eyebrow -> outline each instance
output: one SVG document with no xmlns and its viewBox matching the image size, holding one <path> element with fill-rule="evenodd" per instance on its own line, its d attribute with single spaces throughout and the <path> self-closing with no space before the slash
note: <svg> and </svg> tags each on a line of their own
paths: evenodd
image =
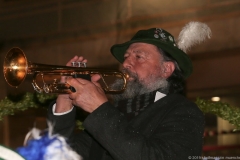
<svg viewBox="0 0 240 160">
<path fill-rule="evenodd" d="M 143 51 L 138 49 L 134 49 L 130 50 L 129 49 L 125 51 L 125 54 L 133 52 L 131 53 L 145 53 L 145 54 L 147 53 Z"/>
<path fill-rule="evenodd" d="M 133 50 L 133 53 L 146 53 L 144 51 L 140 50 Z"/>
</svg>

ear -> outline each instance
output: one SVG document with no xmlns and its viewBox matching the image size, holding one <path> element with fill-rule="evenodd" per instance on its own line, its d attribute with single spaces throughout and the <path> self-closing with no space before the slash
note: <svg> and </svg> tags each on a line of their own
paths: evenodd
<svg viewBox="0 0 240 160">
<path fill-rule="evenodd" d="M 167 78 L 171 76 L 175 69 L 175 67 L 174 62 L 168 61 L 167 61 L 163 63 L 163 68 L 164 66 L 163 73 L 163 77 L 167 79 Z"/>
</svg>

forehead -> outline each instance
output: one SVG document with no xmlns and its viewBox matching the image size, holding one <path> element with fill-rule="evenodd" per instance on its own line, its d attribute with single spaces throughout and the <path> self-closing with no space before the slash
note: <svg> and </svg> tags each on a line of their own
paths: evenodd
<svg viewBox="0 0 240 160">
<path fill-rule="evenodd" d="M 137 49 L 138 50 L 147 51 L 151 52 L 150 51 L 158 52 L 158 50 L 156 46 L 151 44 L 139 42 L 138 43 L 134 43 L 129 46 L 127 50 L 128 51 L 132 50 L 136 50 Z"/>
<path fill-rule="evenodd" d="M 134 52 L 134 53 L 138 52 L 142 53 L 141 52 L 151 55 L 161 56 L 159 49 L 154 45 L 146 43 L 138 42 L 139 43 L 134 43 L 130 45 L 126 52 Z"/>
</svg>

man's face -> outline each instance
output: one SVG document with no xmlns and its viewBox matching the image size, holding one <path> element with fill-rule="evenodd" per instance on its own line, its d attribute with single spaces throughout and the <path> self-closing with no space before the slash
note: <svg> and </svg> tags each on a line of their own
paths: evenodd
<svg viewBox="0 0 240 160">
<path fill-rule="evenodd" d="M 151 44 L 141 43 L 133 43 L 133 44 L 129 46 L 129 47 L 124 55 L 123 70 L 126 70 L 127 73 L 129 73 L 129 81 L 134 81 L 137 79 L 136 78 L 145 86 L 149 85 L 154 82 L 158 79 L 163 77 L 162 75 L 163 69 L 164 69 L 162 64 L 161 66 L 162 58 L 162 57 L 157 48 L 157 47 Z M 131 76 L 134 75 L 136 76 Z"/>
<path fill-rule="evenodd" d="M 121 94 L 114 95 L 112 96 L 115 100 L 119 100 L 127 98 L 131 98 L 138 95 L 153 91 L 160 88 L 164 90 L 168 87 L 168 84 L 166 75 L 164 74 L 165 66 L 164 64 L 162 55 L 159 52 L 156 46 L 150 44 L 142 43 L 135 43 L 131 45 L 130 46 L 124 55 L 125 61 L 124 59 L 122 71 L 128 74 L 129 77 L 126 90 Z M 118 80 L 111 86 L 116 89 L 121 87 L 123 82 Z"/>
</svg>

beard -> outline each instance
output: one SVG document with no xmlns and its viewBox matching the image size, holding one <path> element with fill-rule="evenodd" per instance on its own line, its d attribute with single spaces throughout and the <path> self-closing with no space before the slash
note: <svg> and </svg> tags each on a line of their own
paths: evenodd
<svg viewBox="0 0 240 160">
<path fill-rule="evenodd" d="M 117 101 L 125 99 L 129 99 L 134 97 L 140 95 L 151 92 L 158 89 L 160 92 L 167 93 L 168 89 L 168 82 L 166 79 L 159 77 L 153 75 L 147 78 L 146 81 L 151 82 L 147 84 L 143 82 L 145 81 L 139 79 L 136 73 L 133 73 L 125 69 L 123 69 L 122 72 L 127 74 L 132 80 L 127 82 L 126 88 L 123 93 L 117 94 L 111 94 L 110 97 L 115 101 Z M 121 79 L 117 79 L 111 86 L 112 89 L 121 89 L 123 85 L 123 80 Z"/>
</svg>

